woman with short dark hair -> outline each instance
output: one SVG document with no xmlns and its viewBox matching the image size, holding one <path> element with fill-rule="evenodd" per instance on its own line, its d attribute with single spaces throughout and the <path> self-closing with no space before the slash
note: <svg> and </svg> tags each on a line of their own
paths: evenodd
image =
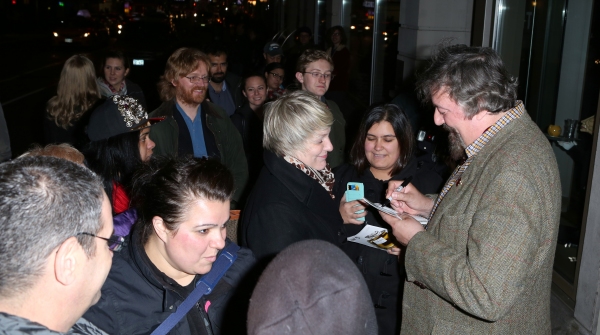
<svg viewBox="0 0 600 335">
<path fill-rule="evenodd" d="M 415 157 L 415 139 L 408 119 L 402 110 L 395 105 L 389 104 L 373 107 L 366 113 L 361 123 L 358 134 L 351 150 L 351 163 L 343 165 L 336 169 L 334 193 L 339 202 L 339 211 L 343 219 L 349 236 L 354 235 L 364 228 L 366 224 L 385 228 L 391 232 L 391 228 L 381 217 L 378 211 L 371 207 L 367 208 L 358 200 L 347 202 L 345 196 L 347 182 L 356 182 L 364 184 L 364 197 L 372 202 L 384 203 L 388 180 L 403 180 L 412 176 L 411 183 L 423 193 L 437 193 L 444 180 L 436 173 L 434 164 Z M 397 261 L 401 249 L 395 248 L 388 252 L 356 243 L 348 242 L 341 247 L 359 268 L 365 279 L 375 306 L 379 329 L 379 334 L 398 334 L 401 322 L 399 305 L 402 297 L 402 284 L 405 274 L 403 265 Z M 363 213 L 355 213 L 363 209 Z M 366 221 L 359 221 L 363 217 Z"/>
</svg>

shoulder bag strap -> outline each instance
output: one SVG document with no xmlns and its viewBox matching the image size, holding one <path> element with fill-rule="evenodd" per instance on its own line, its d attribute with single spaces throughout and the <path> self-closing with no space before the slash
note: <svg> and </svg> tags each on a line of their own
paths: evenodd
<svg viewBox="0 0 600 335">
<path fill-rule="evenodd" d="M 196 285 L 196 287 L 188 297 L 180 304 L 175 313 L 172 314 L 159 325 L 150 335 L 166 335 L 191 309 L 202 296 L 211 292 L 222 277 L 237 258 L 237 251 L 241 248 L 234 243 L 229 243 L 222 251 L 209 272 L 202 277 Z"/>
</svg>

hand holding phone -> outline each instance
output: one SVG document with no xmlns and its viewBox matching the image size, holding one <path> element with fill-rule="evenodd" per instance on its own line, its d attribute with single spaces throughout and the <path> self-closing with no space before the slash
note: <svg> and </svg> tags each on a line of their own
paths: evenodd
<svg viewBox="0 0 600 335">
<path fill-rule="evenodd" d="M 348 182 L 347 184 L 347 188 L 345 192 L 346 200 L 348 202 L 356 200 L 360 200 L 364 199 L 364 186 L 362 183 Z M 357 218 L 357 220 L 365 222 L 365 217 L 359 217 L 361 218 Z M 361 209 L 361 210 L 355 212 L 355 214 L 363 213 L 365 209 Z"/>
</svg>

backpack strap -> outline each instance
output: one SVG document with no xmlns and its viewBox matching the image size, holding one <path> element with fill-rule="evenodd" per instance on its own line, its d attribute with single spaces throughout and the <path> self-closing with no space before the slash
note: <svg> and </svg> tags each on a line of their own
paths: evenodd
<svg viewBox="0 0 600 335">
<path fill-rule="evenodd" d="M 196 285 L 196 287 L 188 297 L 180 304 L 175 313 L 168 316 L 150 335 L 166 335 L 191 309 L 202 296 L 211 292 L 222 277 L 237 258 L 237 252 L 239 251 L 240 247 L 234 243 L 229 243 L 221 252 L 219 256 L 208 273 L 202 276 Z"/>
</svg>

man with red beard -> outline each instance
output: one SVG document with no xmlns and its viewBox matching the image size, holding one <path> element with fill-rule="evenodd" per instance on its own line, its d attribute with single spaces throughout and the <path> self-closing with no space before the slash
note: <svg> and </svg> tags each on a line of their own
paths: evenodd
<svg viewBox="0 0 600 335">
<path fill-rule="evenodd" d="M 228 57 L 227 52 L 218 46 L 215 46 L 207 51 L 210 62 L 210 80 L 208 90 L 210 101 L 224 109 L 229 116 L 233 115 L 236 109 L 241 107 L 244 102 L 241 85 L 241 78 L 238 76 L 228 71 Z"/>
<path fill-rule="evenodd" d="M 234 177 L 236 191 L 231 202 L 233 208 L 235 208 L 248 180 L 248 170 L 241 137 L 225 111 L 218 106 L 206 100 L 209 78 L 210 61 L 207 55 L 198 50 L 190 48 L 180 48 L 173 53 L 167 61 L 164 74 L 158 84 L 159 94 L 163 103 L 149 115 L 153 117 L 166 117 L 159 127 L 153 128 L 150 133 L 150 137 L 155 143 L 154 154 L 166 156 L 186 155 L 190 154 L 197 158 L 206 156 L 218 159 L 231 171 Z"/>
<path fill-rule="evenodd" d="M 407 277 L 404 290 L 401 333 L 409 334 L 550 334 L 550 299 L 553 265 L 561 208 L 561 188 L 556 159 L 547 139 L 526 111 L 522 101 L 517 100 L 517 80 L 509 74 L 498 54 L 493 49 L 455 45 L 440 49 L 419 79 L 417 87 L 422 99 L 433 102 L 435 123 L 450 130 L 451 152 L 455 158 L 466 154 L 466 160 L 457 168 L 438 195 L 424 196 L 410 184 L 400 191 L 395 191 L 402 181 L 390 181 L 386 195 L 393 197 L 392 206 L 400 213 L 399 218 L 381 215 L 392 226 L 394 235 L 406 248 L 404 253 Z M 430 219 L 425 228 L 410 215 L 419 215 Z"/>
</svg>

